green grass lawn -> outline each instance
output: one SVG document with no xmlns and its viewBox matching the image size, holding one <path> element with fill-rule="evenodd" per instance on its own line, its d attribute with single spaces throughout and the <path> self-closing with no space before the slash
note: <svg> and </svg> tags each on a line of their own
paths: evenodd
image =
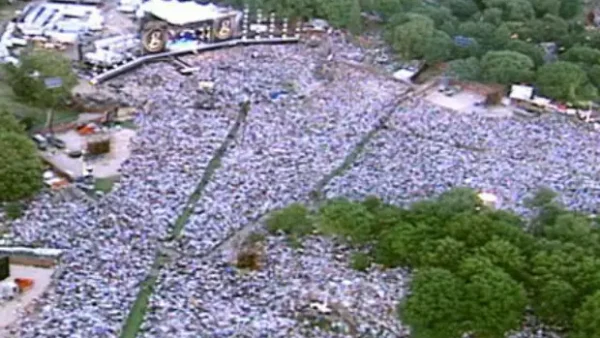
<svg viewBox="0 0 600 338">
<path fill-rule="evenodd" d="M 95 181 L 94 188 L 96 191 L 100 191 L 104 193 L 107 193 L 111 191 L 115 183 L 116 182 L 117 182 L 119 178 L 117 177 L 111 177 L 107 178 L 97 178 Z"/>
</svg>

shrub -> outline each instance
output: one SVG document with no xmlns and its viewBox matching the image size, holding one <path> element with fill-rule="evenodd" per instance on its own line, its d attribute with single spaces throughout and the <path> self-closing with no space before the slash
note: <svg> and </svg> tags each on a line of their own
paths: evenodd
<svg viewBox="0 0 600 338">
<path fill-rule="evenodd" d="M 307 209 L 303 204 L 295 203 L 287 207 L 274 212 L 266 221 L 266 225 L 269 232 L 274 233 L 280 231 L 288 235 L 303 236 L 311 233 L 314 228 Z"/>
<path fill-rule="evenodd" d="M 324 233 L 335 235 L 339 235 L 347 239 L 352 243 L 357 244 L 363 244 L 367 242 L 372 238 L 373 232 L 373 217 L 365 205 L 358 203 L 351 202 L 345 199 L 337 199 L 327 202 L 319 211 L 319 216 L 320 226 Z"/>
<path fill-rule="evenodd" d="M 22 216 L 22 211 L 23 207 L 20 203 L 16 202 L 10 202 L 12 203 L 7 203 L 4 207 L 4 211 L 7 217 L 12 220 L 16 219 Z"/>
<path fill-rule="evenodd" d="M 351 257 L 351 265 L 352 269 L 359 271 L 365 271 L 369 268 L 371 264 L 371 260 L 369 256 L 365 253 L 357 252 L 358 253 L 354 253 Z"/>
<path fill-rule="evenodd" d="M 240 269 L 246 269 L 255 271 L 260 270 L 261 265 L 260 263 L 261 259 L 261 255 L 257 249 L 253 248 L 243 248 L 245 249 L 238 251 L 236 265 Z"/>
</svg>

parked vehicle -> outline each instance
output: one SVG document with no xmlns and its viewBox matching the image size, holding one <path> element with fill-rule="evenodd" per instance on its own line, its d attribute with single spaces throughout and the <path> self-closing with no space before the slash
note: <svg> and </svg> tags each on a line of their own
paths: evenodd
<svg viewBox="0 0 600 338">
<path fill-rule="evenodd" d="M 59 149 L 65 149 L 66 147 L 66 145 L 64 141 L 60 139 L 53 135 L 48 135 L 46 138 L 49 145 L 50 145 Z"/>
<path fill-rule="evenodd" d="M 78 158 L 82 156 L 82 151 L 80 150 L 71 150 L 67 152 L 67 155 L 72 158 Z"/>
<path fill-rule="evenodd" d="M 36 134 L 32 136 L 32 139 L 36 144 L 39 150 L 45 151 L 48 147 L 48 143 L 47 139 L 43 136 L 39 134 Z"/>
</svg>

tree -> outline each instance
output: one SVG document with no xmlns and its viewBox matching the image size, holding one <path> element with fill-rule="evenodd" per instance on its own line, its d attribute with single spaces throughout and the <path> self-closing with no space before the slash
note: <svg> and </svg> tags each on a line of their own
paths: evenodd
<svg viewBox="0 0 600 338">
<path fill-rule="evenodd" d="M 492 264 L 502 269 L 514 278 L 518 280 L 523 280 L 524 278 L 526 267 L 526 262 L 525 258 L 518 247 L 517 247 L 505 239 L 496 238 L 476 250 L 477 255 L 489 259 Z"/>
<path fill-rule="evenodd" d="M 542 94 L 555 99 L 573 102 L 581 98 L 580 94 L 582 90 L 588 83 L 588 78 L 584 71 L 577 65 L 573 63 L 564 61 L 554 62 L 543 66 L 538 70 L 536 82 Z"/>
<path fill-rule="evenodd" d="M 579 338 L 596 337 L 600 336 L 600 321 L 597 319 L 600 318 L 600 291 L 598 291 L 587 298 L 583 304 L 577 311 L 574 318 L 574 329 L 573 338 Z"/>
<path fill-rule="evenodd" d="M 553 42 L 558 41 L 565 37 L 569 35 L 569 24 L 565 20 L 560 17 L 553 15 L 547 14 L 540 19 L 532 20 L 527 24 L 530 26 L 532 39 L 537 42 Z"/>
<path fill-rule="evenodd" d="M 520 40 L 511 40 L 506 46 L 506 50 L 517 52 L 527 56 L 533 61 L 536 67 L 543 65 L 544 61 L 544 52 L 542 48 L 534 44 L 528 43 L 524 41 Z"/>
<path fill-rule="evenodd" d="M 423 57 L 427 62 L 431 64 L 435 64 L 439 62 L 450 60 L 453 54 L 454 47 L 454 43 L 452 39 L 445 33 L 441 31 L 437 30 L 433 34 L 430 38 L 425 41 L 425 45 L 423 49 Z"/>
<path fill-rule="evenodd" d="M 534 62 L 527 56 L 518 52 L 508 51 L 492 51 L 485 54 L 481 61 L 482 78 L 486 81 L 495 83 L 506 84 L 525 82 L 533 78 L 533 74 Z"/>
<path fill-rule="evenodd" d="M 376 0 L 375 5 L 376 11 L 386 19 L 398 13 L 403 12 L 407 12 L 416 7 L 420 5 L 420 1 L 416 0 Z"/>
<path fill-rule="evenodd" d="M 588 76 L 591 82 L 596 88 L 600 88 L 600 65 L 594 65 L 588 69 Z"/>
<path fill-rule="evenodd" d="M 469 57 L 471 58 L 454 60 L 449 63 L 449 73 L 454 76 L 462 80 L 471 81 L 476 81 L 480 79 L 481 75 L 481 71 L 480 64 L 478 59 L 474 57 Z"/>
<path fill-rule="evenodd" d="M 535 14 L 534 8 L 530 2 L 526 0 L 483 0 L 487 8 L 500 8 L 503 12 L 503 17 L 505 21 L 510 21 L 525 22 L 534 18 Z"/>
<path fill-rule="evenodd" d="M 561 59 L 565 61 L 576 63 L 581 63 L 587 65 L 596 65 L 600 64 L 600 50 L 592 48 L 585 46 L 578 45 L 571 48 L 566 52 L 562 55 Z"/>
<path fill-rule="evenodd" d="M 501 9 L 497 8 L 486 8 L 482 14 L 482 20 L 485 22 L 495 25 L 500 25 L 503 21 L 503 12 Z"/>
<path fill-rule="evenodd" d="M 464 283 L 450 272 L 446 270 L 434 268 L 417 271 L 411 283 L 411 291 L 409 295 L 399 306 L 399 312 L 402 322 L 410 325 L 413 335 L 418 338 L 450 338 L 459 337 L 464 333 L 463 322 L 467 319 L 463 317 Z"/>
<path fill-rule="evenodd" d="M 266 222 L 266 226 L 269 231 L 273 233 L 279 231 L 281 231 L 289 235 L 296 236 L 302 236 L 311 233 L 313 229 L 313 225 L 308 213 L 306 207 L 298 203 L 294 203 L 280 210 L 273 212 L 268 218 Z"/>
<path fill-rule="evenodd" d="M 326 18 L 330 24 L 336 27 L 348 27 L 350 20 L 350 14 L 356 14 L 351 12 L 353 10 L 357 10 L 352 8 L 354 0 L 334 0 L 330 1 L 323 1 L 317 2 L 316 11 L 316 16 Z M 360 4 L 358 8 L 360 15 Z"/>
<path fill-rule="evenodd" d="M 464 261 L 460 275 L 465 276 L 464 300 L 465 304 L 464 316 L 468 319 L 465 332 L 470 332 L 477 337 L 503 337 L 506 332 L 516 329 L 520 326 L 523 312 L 527 303 L 526 293 L 522 285 L 510 277 L 507 273 L 496 267 L 484 263 L 478 268 L 474 270 L 469 260 Z M 473 258 L 477 261 L 480 258 Z"/>
<path fill-rule="evenodd" d="M 536 313 L 544 323 L 555 326 L 564 327 L 570 327 L 572 323 L 572 316 L 577 305 L 577 290 L 569 283 L 558 278 L 554 278 L 544 283 L 541 288 L 536 288 L 533 307 Z"/>
<path fill-rule="evenodd" d="M 448 0 L 448 6 L 451 11 L 453 15 L 463 21 L 468 19 L 478 12 L 478 8 L 476 3 L 472 0 Z"/>
<path fill-rule="evenodd" d="M 598 238 L 592 231 L 592 222 L 588 217 L 570 212 L 558 216 L 555 221 L 551 224 L 546 225 L 543 229 L 543 236 L 551 240 L 557 240 L 563 242 L 570 242 L 578 245 L 582 247 L 588 247 L 592 248 L 596 246 L 598 242 Z"/>
<path fill-rule="evenodd" d="M 453 16 L 452 12 L 447 8 L 443 6 L 437 7 L 425 5 L 414 8 L 411 12 L 422 15 L 427 17 L 433 20 L 435 27 L 441 27 L 446 24 L 454 25 L 458 22 L 457 18 Z"/>
<path fill-rule="evenodd" d="M 561 3 L 559 11 L 560 16 L 565 19 L 571 19 L 575 17 L 579 14 L 580 14 L 583 9 L 583 4 L 581 0 L 562 0 Z"/>
<path fill-rule="evenodd" d="M 6 68 L 7 79 L 15 95 L 30 104 L 42 107 L 56 107 L 65 103 L 70 97 L 72 88 L 77 84 L 78 80 L 73 71 L 70 61 L 59 53 L 48 51 L 37 51 L 24 55 L 20 60 L 20 66 L 18 67 L 9 64 Z M 47 89 L 44 83 L 45 78 L 57 77 L 62 79 L 62 86 L 59 88 Z"/>
<path fill-rule="evenodd" d="M 24 132 L 24 128 L 16 119 L 13 115 L 5 111 L 0 111 L 0 134 L 7 133 L 15 133 L 19 134 Z"/>
<path fill-rule="evenodd" d="M 348 28 L 352 34 L 357 35 L 361 33 L 362 29 L 361 7 L 360 6 L 359 0 L 353 0 L 352 3 L 352 7 L 351 5 L 350 12 L 348 22 Z"/>
<path fill-rule="evenodd" d="M 561 4 L 561 0 L 530 0 L 536 13 L 537 17 L 542 17 L 547 14 L 558 15 L 560 11 Z"/>
<path fill-rule="evenodd" d="M 426 267 L 437 267 L 449 270 L 450 271 L 456 271 L 457 267 L 461 260 L 467 253 L 467 248 L 464 243 L 450 237 L 445 237 L 445 238 L 434 240 L 428 240 L 420 243 L 421 249 L 419 260 L 419 265 Z"/>
<path fill-rule="evenodd" d="M 364 205 L 351 202 L 345 199 L 337 199 L 329 201 L 319 209 L 319 223 L 321 229 L 325 233 L 340 235 L 345 238 L 349 239 L 352 243 L 361 244 L 370 240 L 373 235 L 373 227 L 374 221 L 373 216 Z"/>
<path fill-rule="evenodd" d="M 393 29 L 392 44 L 393 49 L 403 58 L 408 60 L 422 57 L 424 52 L 424 46 L 423 42 L 430 38 L 434 33 L 434 25 L 432 19 L 426 18 L 428 19 L 413 19 L 406 23 L 397 26 Z"/>
<path fill-rule="evenodd" d="M 476 52 L 478 56 L 485 54 L 485 52 L 503 48 L 510 39 L 510 31 L 505 27 L 501 26 L 497 27 L 492 24 L 485 22 L 473 22 L 469 21 L 461 24 L 459 28 L 460 35 L 473 38 L 477 41 L 477 48 Z"/>
<path fill-rule="evenodd" d="M 37 192 L 42 186 L 42 165 L 37 153 L 35 145 L 24 135 L 11 132 L 2 132 L 0 135 L 0 201 L 16 201 L 30 196 Z"/>
<path fill-rule="evenodd" d="M 402 222 L 383 232 L 376 243 L 374 250 L 375 261 L 379 264 L 389 267 L 403 266 L 414 267 L 418 265 L 420 256 L 420 249 L 422 241 L 427 239 L 427 235 L 423 227 L 414 226 L 407 222 Z"/>
</svg>

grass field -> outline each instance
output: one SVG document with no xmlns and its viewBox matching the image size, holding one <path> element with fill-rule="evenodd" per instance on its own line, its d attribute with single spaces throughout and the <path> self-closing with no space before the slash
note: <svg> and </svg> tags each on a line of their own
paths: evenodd
<svg viewBox="0 0 600 338">
<path fill-rule="evenodd" d="M 98 191 L 102 191 L 103 193 L 107 193 L 111 191 L 114 185 L 114 183 L 118 181 L 118 177 L 110 177 L 108 178 L 97 178 L 94 185 L 94 189 Z"/>
</svg>

